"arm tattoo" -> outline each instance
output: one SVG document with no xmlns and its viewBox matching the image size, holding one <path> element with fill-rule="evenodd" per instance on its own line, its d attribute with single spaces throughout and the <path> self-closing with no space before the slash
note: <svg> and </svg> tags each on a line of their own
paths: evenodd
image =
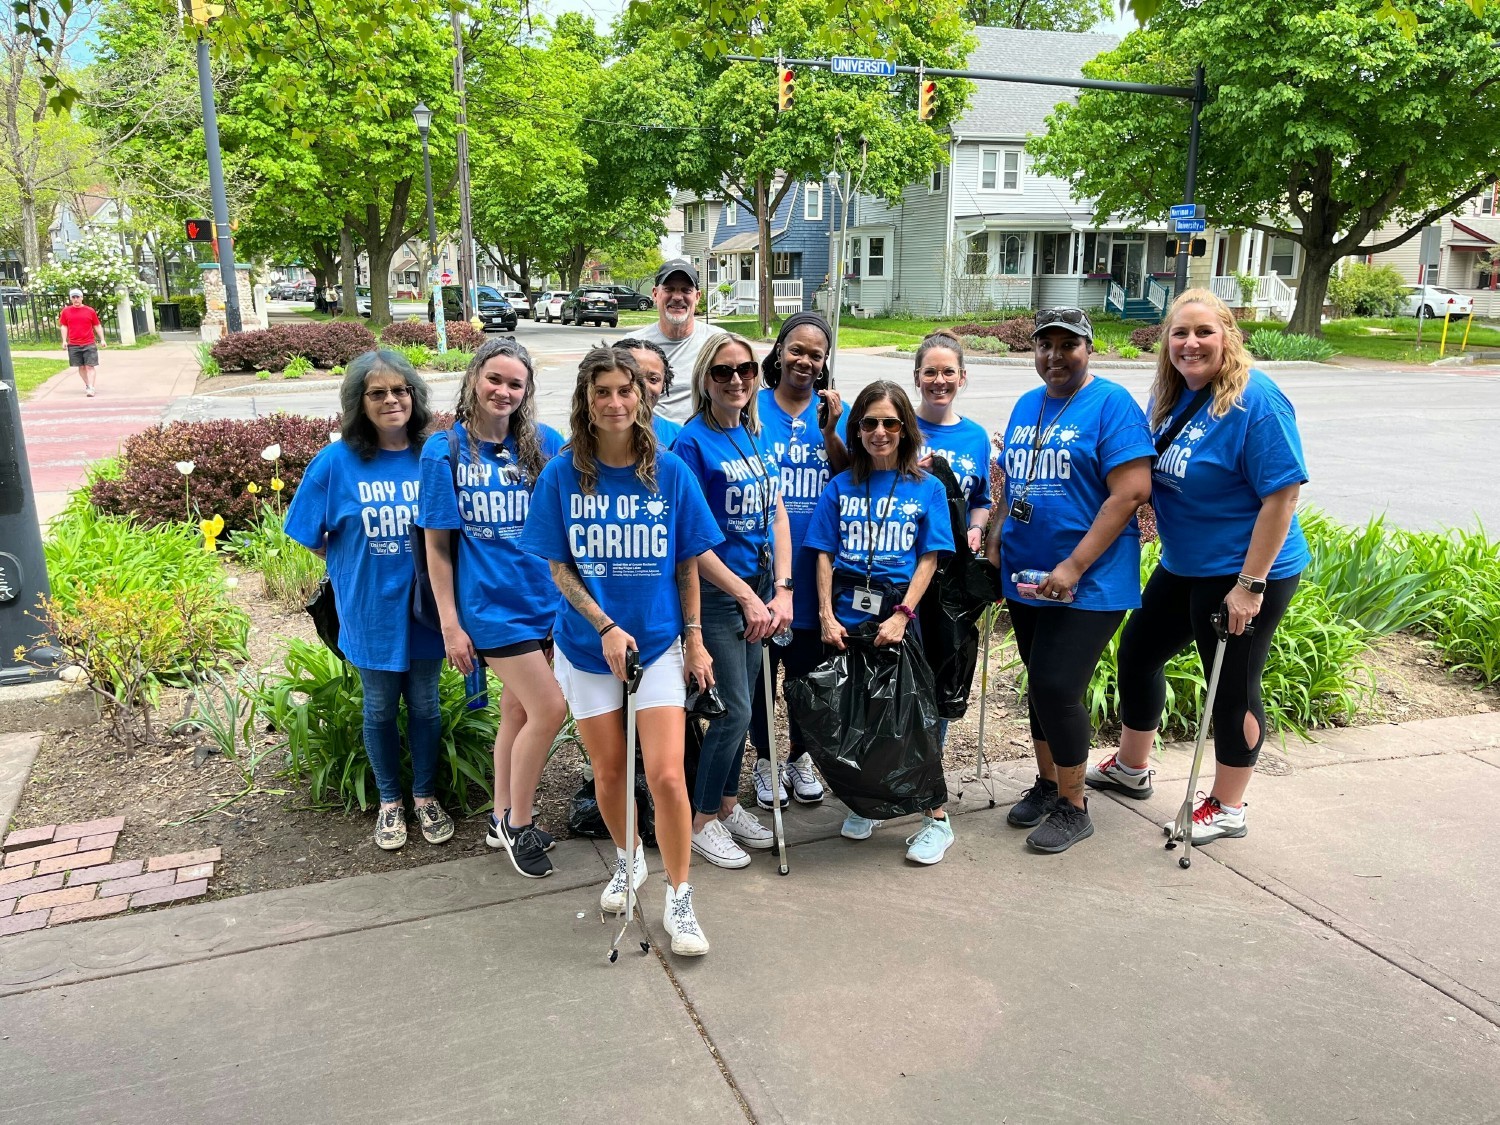
<svg viewBox="0 0 1500 1125">
<path fill-rule="evenodd" d="M 597 630 L 602 629 L 611 621 L 584 586 L 576 569 L 571 563 L 554 560 L 548 560 L 554 584 L 573 607 Z"/>
<path fill-rule="evenodd" d="M 690 610 L 689 601 L 689 595 L 695 585 L 695 570 L 692 558 L 679 564 L 676 570 L 676 578 L 680 602 L 683 612 L 684 628 L 699 625 L 698 613 Z"/>
</svg>

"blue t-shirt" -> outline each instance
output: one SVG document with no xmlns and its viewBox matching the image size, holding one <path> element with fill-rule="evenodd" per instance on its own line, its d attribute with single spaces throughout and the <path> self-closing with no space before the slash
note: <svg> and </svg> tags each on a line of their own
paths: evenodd
<svg viewBox="0 0 1500 1125">
<path fill-rule="evenodd" d="M 326 446 L 311 460 L 286 514 L 285 529 L 291 538 L 313 550 L 326 546 L 327 565 L 340 621 L 339 644 L 349 661 L 360 669 L 406 672 L 412 659 L 435 659 L 445 655 L 441 636 L 417 623 L 409 614 L 415 573 L 408 532 L 418 513 L 420 470 L 417 450 L 379 451 L 367 462 L 341 441 Z"/>
<path fill-rule="evenodd" d="M 520 549 L 519 540 L 529 510 L 531 490 L 522 473 L 513 434 L 501 446 L 489 441 L 479 442 L 476 458 L 463 423 L 456 423 L 460 460 L 455 487 L 446 432 L 429 436 L 421 455 L 422 514 L 417 522 L 426 529 L 459 529 L 455 597 L 461 623 L 476 649 L 490 649 L 549 636 L 555 619 L 558 595 L 545 561 Z M 563 440 L 551 426 L 537 426 L 542 455 L 549 460 L 562 448 Z"/>
<path fill-rule="evenodd" d="M 956 424 L 944 425 L 925 421 L 918 416 L 918 424 L 924 442 L 919 455 L 923 458 L 932 455 L 940 456 L 948 462 L 966 498 L 970 511 L 991 508 L 989 466 L 993 455 L 989 436 L 980 424 L 969 419 L 960 419 Z"/>
<path fill-rule="evenodd" d="M 902 594 L 913 576 L 919 557 L 930 552 L 952 554 L 954 546 L 945 490 L 936 477 L 923 473 L 916 481 L 890 470 L 877 470 L 862 484 L 855 484 L 849 470 L 834 477 L 820 498 L 804 542 L 809 549 L 831 553 L 835 571 L 850 571 L 862 581 L 868 572 L 874 580 L 889 582 Z M 873 618 L 852 608 L 853 590 L 839 590 L 836 580 L 834 613 L 847 629 Z M 895 604 L 887 598 L 879 617 L 888 617 Z"/>
<path fill-rule="evenodd" d="M 1033 506 L 1030 522 L 1022 523 L 1007 512 L 1001 531 L 1002 586 L 1005 597 L 1020 598 L 1011 574 L 1026 569 L 1049 571 L 1066 560 L 1091 527 L 1109 493 L 1106 475 L 1126 462 L 1154 456 L 1144 413 L 1126 388 L 1096 376 L 1070 399 L 1049 397 L 1045 387 L 1037 387 L 1021 397 L 1013 409 L 1004 436 L 1002 456 L 1007 503 L 1023 496 Z M 1130 610 L 1140 605 L 1140 544 L 1135 518 L 1081 577 L 1073 604 L 1029 599 L 1026 604 L 1049 606 L 1068 604 L 1087 610 Z M 1035 452 L 1035 474 L 1029 487 L 1025 484 L 1033 459 L 1040 410 L 1045 439 Z"/>
<path fill-rule="evenodd" d="M 807 529 L 831 475 L 825 440 L 818 423 L 819 400 L 815 396 L 798 416 L 793 417 L 776 402 L 774 389 L 762 389 L 757 404 L 763 439 L 780 468 L 782 502 L 788 517 L 793 555 L 793 627 L 801 629 L 816 629 L 819 623 L 816 583 L 816 552 L 804 545 Z"/>
<path fill-rule="evenodd" d="M 722 431 L 701 412 L 686 422 L 672 449 L 682 459 L 697 480 L 724 540 L 715 552 L 732 573 L 755 586 L 763 558 L 769 564 L 772 557 L 774 508 L 780 488 L 780 472 L 763 434 L 753 436 L 744 426 Z"/>
<path fill-rule="evenodd" d="M 682 424 L 658 414 L 652 414 L 652 424 L 655 435 L 662 448 L 671 449 L 678 435 L 683 428 Z"/>
<path fill-rule="evenodd" d="M 1153 500 L 1162 548 L 1162 564 L 1170 572 L 1187 578 L 1241 573 L 1263 499 L 1292 484 L 1306 483 L 1309 479 L 1293 407 L 1273 381 L 1254 368 L 1238 406 L 1217 420 L 1211 414 L 1211 398 L 1188 422 L 1158 459 L 1153 476 Z M 1304 569 L 1310 556 L 1300 523 L 1294 516 L 1286 540 L 1267 577 L 1274 579 L 1289 577 Z M 1176 408 L 1157 433 L 1165 432 L 1194 396 L 1185 389 Z"/>
<path fill-rule="evenodd" d="M 657 461 L 657 490 L 647 490 L 632 467 L 616 468 L 600 464 L 596 493 L 587 496 L 580 486 L 570 453 L 555 458 L 546 466 L 533 492 L 530 513 L 519 545 L 544 559 L 574 563 L 587 591 L 610 618 L 635 639 L 642 663 L 648 666 L 666 652 L 682 633 L 683 622 L 675 570 L 680 563 L 716 546 L 724 540 L 695 480 L 677 455 L 662 450 Z M 565 598 L 560 598 L 554 636 L 570 663 L 586 671 L 609 675 L 598 632 Z"/>
</svg>

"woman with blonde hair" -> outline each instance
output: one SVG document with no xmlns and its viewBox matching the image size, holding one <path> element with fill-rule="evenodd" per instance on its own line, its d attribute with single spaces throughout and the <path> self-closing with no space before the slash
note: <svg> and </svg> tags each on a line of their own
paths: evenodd
<svg viewBox="0 0 1500 1125">
<path fill-rule="evenodd" d="M 706 687 L 713 683 L 712 662 L 703 643 L 699 607 L 698 562 L 723 540 L 691 473 L 678 457 L 657 447 L 643 375 L 630 354 L 601 344 L 583 356 L 573 396 L 568 447 L 545 467 L 535 489 L 520 546 L 546 560 L 563 601 L 556 616 L 554 673 L 574 716 L 594 772 L 599 808 L 617 847 L 616 871 L 599 899 L 605 912 L 624 913 L 628 879 L 639 888 L 647 873 L 640 839 L 626 840 L 626 758 L 623 683 L 627 676 L 627 654 L 634 650 L 644 671 L 635 695 L 640 750 L 655 809 L 656 832 L 668 878 L 664 922 L 675 954 L 704 955 L 710 946 L 695 916 L 689 875 L 691 820 L 684 775 L 686 678 L 693 676 Z"/>
<path fill-rule="evenodd" d="M 1206 289 L 1189 289 L 1175 299 L 1164 324 L 1155 379 L 1147 411 L 1157 453 L 1153 473 L 1153 500 L 1163 554 L 1123 632 L 1119 653 L 1122 728 L 1120 749 L 1087 770 L 1086 784 L 1143 800 L 1152 794 L 1148 762 L 1165 702 L 1165 663 L 1195 642 L 1206 674 L 1218 642 L 1213 617 L 1223 608 L 1229 635 L 1212 716 L 1217 766 L 1212 787 L 1194 811 L 1193 846 L 1247 833 L 1244 796 L 1266 732 L 1260 683 L 1276 627 L 1288 608 L 1309 554 L 1295 514 L 1300 488 L 1309 479 L 1293 408 L 1276 384 L 1253 366 L 1234 318 L 1222 301 Z"/>
</svg>

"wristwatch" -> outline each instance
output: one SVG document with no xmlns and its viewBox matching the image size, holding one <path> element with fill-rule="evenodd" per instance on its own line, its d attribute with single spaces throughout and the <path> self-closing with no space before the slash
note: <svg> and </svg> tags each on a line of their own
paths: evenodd
<svg viewBox="0 0 1500 1125">
<path fill-rule="evenodd" d="M 794 587 L 794 583 L 792 577 L 787 577 L 779 580 L 775 583 L 776 587 L 783 590 L 792 591 Z"/>
<path fill-rule="evenodd" d="M 1237 583 L 1240 587 L 1253 594 L 1263 594 L 1267 588 L 1267 580 L 1260 578 L 1256 578 L 1241 572 L 1237 578 Z"/>
</svg>

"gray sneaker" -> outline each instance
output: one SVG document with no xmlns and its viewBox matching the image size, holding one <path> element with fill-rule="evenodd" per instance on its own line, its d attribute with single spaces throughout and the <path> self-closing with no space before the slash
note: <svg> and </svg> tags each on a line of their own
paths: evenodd
<svg viewBox="0 0 1500 1125">
<path fill-rule="evenodd" d="M 1095 830 L 1086 808 L 1079 809 L 1067 800 L 1059 798 L 1054 803 L 1045 820 L 1027 836 L 1026 843 L 1033 850 L 1047 854 L 1056 854 L 1066 850 L 1075 843 L 1092 835 Z"/>
<path fill-rule="evenodd" d="M 407 841 L 407 830 L 404 809 L 400 804 L 385 808 L 378 810 L 374 839 L 378 847 L 388 851 L 400 850 Z"/>
<path fill-rule="evenodd" d="M 1136 800 L 1149 799 L 1153 794 L 1152 778 L 1154 771 L 1147 769 L 1134 774 L 1126 773 L 1117 760 L 1117 754 L 1111 754 L 1096 765 L 1091 765 L 1086 769 L 1085 784 L 1092 789 L 1114 791 Z"/>
</svg>

